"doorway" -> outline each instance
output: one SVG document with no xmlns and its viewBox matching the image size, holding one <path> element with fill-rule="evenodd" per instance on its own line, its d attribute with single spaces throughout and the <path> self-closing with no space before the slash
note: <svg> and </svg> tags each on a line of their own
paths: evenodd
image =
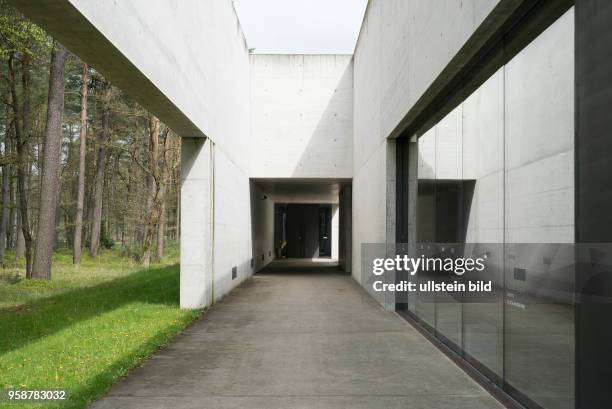
<svg viewBox="0 0 612 409">
<path fill-rule="evenodd" d="M 280 257 L 293 258 L 309 258 L 307 259 L 332 257 L 332 206 L 328 204 L 308 204 L 290 203 L 288 204 L 276 204 L 275 219 L 275 239 Z"/>
</svg>

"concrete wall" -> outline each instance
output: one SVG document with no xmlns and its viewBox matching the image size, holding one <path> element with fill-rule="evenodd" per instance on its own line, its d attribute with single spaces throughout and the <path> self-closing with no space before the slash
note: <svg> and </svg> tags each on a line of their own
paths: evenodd
<svg viewBox="0 0 612 409">
<path fill-rule="evenodd" d="M 353 74 L 352 55 L 251 55 L 251 82 L 252 136 L 250 146 L 250 165 L 252 178 L 268 178 L 336 179 L 352 177 L 353 125 Z M 268 194 L 270 205 L 274 203 L 333 203 L 332 234 L 332 258 L 339 259 L 339 217 L 337 196 L 330 199 L 327 188 L 320 192 L 309 187 L 302 189 L 297 185 L 287 193 L 263 190 L 256 186 L 257 195 Z M 262 210 L 256 208 L 261 202 L 253 198 L 253 248 L 256 270 L 262 269 L 270 260 L 268 249 L 274 246 L 273 230 L 268 230 L 266 223 L 273 229 L 273 209 Z"/>
<path fill-rule="evenodd" d="M 395 217 L 395 142 L 383 140 L 361 168 L 355 168 L 352 189 L 353 194 L 352 205 L 352 263 L 351 270 L 353 277 L 361 283 L 361 253 L 363 244 L 372 243 L 394 243 Z M 356 117 L 359 115 L 356 108 Z M 359 134 L 357 130 L 355 137 Z"/>
<path fill-rule="evenodd" d="M 219 299 L 240 283 L 251 276 L 254 271 L 251 267 L 252 248 L 250 198 L 249 178 L 247 173 L 230 159 L 227 153 L 215 146 L 214 159 L 214 254 L 213 264 L 214 278 L 214 302 Z M 231 277 L 234 266 L 237 270 L 235 278 Z"/>
<path fill-rule="evenodd" d="M 332 260 L 339 260 L 339 253 L 340 235 L 339 231 L 340 213 L 338 204 L 332 204 L 331 207 L 332 220 L 331 221 L 331 234 L 332 238 L 331 249 L 331 256 Z"/>
<path fill-rule="evenodd" d="M 181 307 L 186 308 L 200 308 L 211 304 L 226 294 L 237 285 L 252 275 L 251 260 L 252 249 L 251 228 L 251 205 L 248 176 L 227 157 L 209 138 L 182 138 L 181 228 Z M 235 278 L 232 270 L 236 267 Z"/>
<path fill-rule="evenodd" d="M 573 240 L 573 182 L 572 147 L 573 122 L 572 19 L 570 11 L 431 129 L 421 136 L 418 143 L 418 177 L 423 179 L 477 180 L 468 225 L 468 241 L 491 242 L 509 241 L 566 242 Z M 493 0 L 473 1 L 438 1 L 370 0 L 354 56 L 354 139 L 353 222 L 354 226 L 353 273 L 359 279 L 360 243 L 390 243 L 395 241 L 390 231 L 395 204 L 390 185 L 394 180 L 394 150 L 387 138 L 397 136 L 397 130 L 413 110 L 419 110 L 424 97 L 466 51 L 466 47 L 495 19 L 499 20 L 511 2 Z"/>
<path fill-rule="evenodd" d="M 463 118 L 462 124 L 463 136 L 462 158 L 463 178 L 469 180 L 476 180 L 468 219 L 466 242 L 502 243 L 504 239 L 504 128 L 504 69 L 502 68 L 490 78 L 462 104 Z"/>
<path fill-rule="evenodd" d="M 252 142 L 250 152 L 252 172 L 252 177 L 262 178 L 295 177 L 320 178 L 348 178 L 352 177 L 353 76 L 352 57 L 345 55 L 251 55 Z"/>
<path fill-rule="evenodd" d="M 133 65 L 138 70 L 174 103 L 205 135 L 209 137 L 236 162 L 240 163 L 248 156 L 242 151 L 234 151 L 226 146 L 240 140 L 248 125 L 249 53 L 231 0 L 184 0 L 177 2 L 156 2 L 153 8 L 148 0 L 113 1 L 71 0 L 71 4 L 113 44 Z M 239 122 L 236 117 L 242 118 Z"/>
<path fill-rule="evenodd" d="M 393 142 L 388 141 L 408 113 L 417 109 L 425 94 L 469 40 L 476 30 L 498 4 L 499 0 L 438 0 L 425 2 L 417 0 L 370 0 L 354 54 L 354 129 L 353 184 L 353 275 L 360 280 L 361 243 L 391 243 L 395 241 L 395 151 Z"/>
<path fill-rule="evenodd" d="M 213 256 L 214 252 L 213 231 L 213 173 L 213 149 L 210 140 L 203 138 L 182 138 L 181 146 L 181 245 L 180 303 L 182 308 L 198 308 L 211 304 L 213 299 Z"/>
<path fill-rule="evenodd" d="M 570 243 L 574 241 L 574 13 L 573 7 L 506 65 L 505 141 L 506 197 L 506 242 Z"/>
<path fill-rule="evenodd" d="M 230 0 L 169 2 L 162 2 L 153 7 L 141 0 L 126 2 L 100 2 L 83 0 L 72 2 L 122 53 L 128 56 L 133 65 L 161 90 L 209 139 L 184 139 L 182 147 L 183 160 L 181 226 L 181 305 L 192 309 L 209 305 L 251 275 L 251 224 L 248 150 L 244 150 L 244 141 L 250 138 L 249 55 L 232 4 Z M 237 277 L 232 279 L 232 267 L 237 267 Z M 147 108 L 147 100 L 141 102 Z"/>
<path fill-rule="evenodd" d="M 573 35 L 573 10 L 570 10 L 484 83 L 461 104 L 420 137 L 418 142 L 419 154 L 418 177 L 422 180 L 444 179 L 449 180 L 475 180 L 475 188 L 468 223 L 466 241 L 486 243 L 566 243 L 573 242 L 574 232 L 574 179 L 573 62 L 574 58 Z"/>
<path fill-rule="evenodd" d="M 275 234 L 274 230 L 275 216 L 274 201 L 256 184 L 251 182 L 250 193 L 251 213 L 252 227 L 251 225 L 252 237 L 252 243 L 253 271 L 255 272 L 260 270 L 275 258 L 274 247 Z"/>
<path fill-rule="evenodd" d="M 380 55 L 379 69 L 381 100 L 381 131 L 383 135 L 389 135 L 408 111 L 420 98 L 492 10 L 499 0 L 437 0 L 424 2 L 417 0 L 372 0 L 368 13 L 368 19 L 374 30 L 379 29 Z"/>
<path fill-rule="evenodd" d="M 409 0 L 370 0 L 355 51 L 356 101 L 365 96 L 366 89 L 370 90 L 369 100 L 365 101 L 371 109 L 368 115 L 370 126 L 365 130 L 370 136 L 366 147 L 375 145 L 377 141 L 390 135 L 400 122 L 415 105 L 499 2 L 499 0 L 437 0 L 431 1 Z M 367 82 L 357 79 L 357 71 L 361 72 L 362 79 L 368 78 Z M 357 95 L 358 85 L 361 89 L 362 96 Z"/>
</svg>

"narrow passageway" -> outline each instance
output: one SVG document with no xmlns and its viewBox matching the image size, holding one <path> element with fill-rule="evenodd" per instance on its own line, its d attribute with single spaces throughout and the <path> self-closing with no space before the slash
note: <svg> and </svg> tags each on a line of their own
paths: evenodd
<svg viewBox="0 0 612 409">
<path fill-rule="evenodd" d="M 486 409 L 501 408 L 500 404 L 408 324 L 392 312 L 385 311 L 348 275 L 340 271 L 334 263 L 317 259 L 312 261 L 284 260 L 274 262 L 215 305 L 171 344 L 111 389 L 108 395 L 93 405 L 94 409 L 128 408 L 266 408 L 369 408 Z"/>
</svg>

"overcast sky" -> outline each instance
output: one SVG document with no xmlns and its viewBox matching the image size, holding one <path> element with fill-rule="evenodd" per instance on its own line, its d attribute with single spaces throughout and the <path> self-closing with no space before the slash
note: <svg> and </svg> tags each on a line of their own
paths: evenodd
<svg viewBox="0 0 612 409">
<path fill-rule="evenodd" d="M 366 5 L 368 0 L 233 0 L 250 49 L 255 47 L 255 53 L 263 54 L 267 53 L 280 54 L 293 53 L 297 54 L 338 53 L 352 54 L 360 28 Z"/>
</svg>

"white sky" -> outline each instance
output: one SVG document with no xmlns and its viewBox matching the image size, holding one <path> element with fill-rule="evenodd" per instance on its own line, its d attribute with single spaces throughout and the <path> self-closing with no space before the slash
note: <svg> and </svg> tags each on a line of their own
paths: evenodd
<svg viewBox="0 0 612 409">
<path fill-rule="evenodd" d="M 249 48 L 255 48 L 255 54 L 352 54 L 354 49 L 366 6 L 368 0 L 234 0 L 235 5 Z"/>
</svg>

